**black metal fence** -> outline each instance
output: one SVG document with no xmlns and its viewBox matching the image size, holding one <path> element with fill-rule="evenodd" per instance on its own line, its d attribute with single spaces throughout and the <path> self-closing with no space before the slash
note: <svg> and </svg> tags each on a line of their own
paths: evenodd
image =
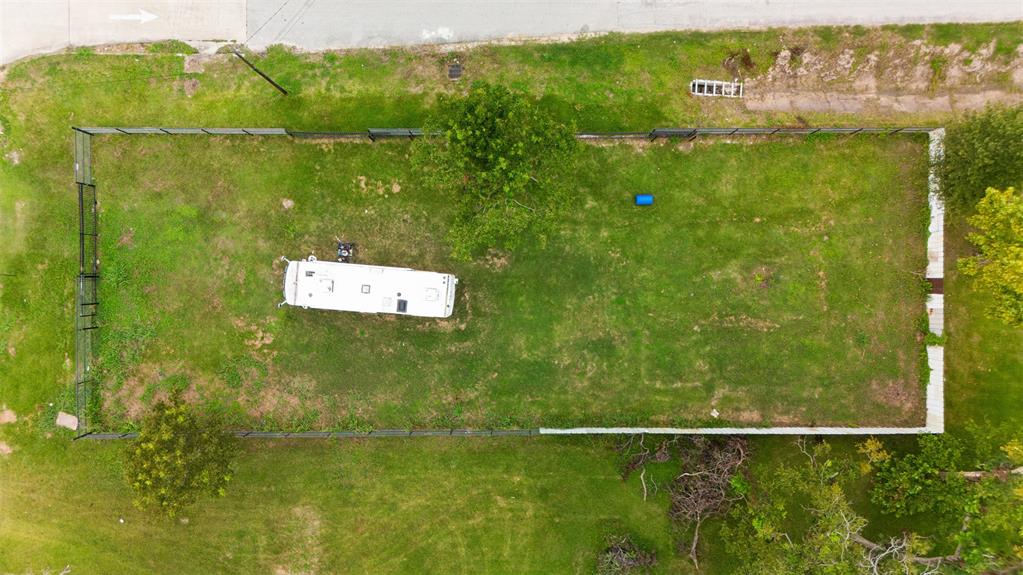
<svg viewBox="0 0 1023 575">
<path fill-rule="evenodd" d="M 372 142 L 388 139 L 409 139 L 438 134 L 410 128 L 374 128 L 364 131 L 306 131 L 281 128 L 198 128 L 176 127 L 74 127 L 75 164 L 74 168 L 79 210 L 79 273 L 76 286 L 75 321 L 75 398 L 78 427 L 76 438 L 103 439 L 131 439 L 136 433 L 120 433 L 94 430 L 95 396 L 96 381 L 92 371 L 93 344 L 99 325 L 98 283 L 100 278 L 98 246 L 99 230 L 97 193 L 92 174 L 91 137 L 103 135 L 203 135 L 226 136 L 284 136 L 306 139 L 366 139 Z M 924 134 L 933 131 L 934 127 L 848 127 L 794 128 L 779 127 L 775 128 L 657 128 L 643 132 L 580 132 L 575 135 L 579 140 L 680 139 L 693 140 L 702 136 L 758 136 L 832 134 L 840 135 L 875 134 Z M 440 436 L 457 437 L 480 436 L 528 436 L 541 434 L 537 429 L 513 430 L 391 430 L 328 432 L 294 432 L 238 431 L 234 435 L 245 438 L 335 438 Z"/>
<path fill-rule="evenodd" d="M 236 437 L 258 439 L 279 439 L 296 438 L 311 439 L 356 438 L 407 437 L 485 437 L 528 436 L 541 435 L 539 429 L 479 430 L 456 429 L 444 430 L 418 430 L 383 429 L 368 431 L 277 432 L 267 431 L 238 431 L 232 432 Z M 81 436 L 82 438 L 97 439 L 132 439 L 138 436 L 137 432 L 96 432 Z"/>
<path fill-rule="evenodd" d="M 375 141 L 382 139 L 411 139 L 428 135 L 440 135 L 436 132 L 426 132 L 417 128 L 373 128 L 363 131 L 317 131 L 291 130 L 284 128 L 199 128 L 165 127 L 77 127 L 76 132 L 89 135 L 194 135 L 199 134 L 214 135 L 289 136 L 297 138 L 319 138 L 364 139 Z M 677 138 L 691 139 L 700 136 L 801 135 L 824 134 L 848 135 L 865 134 L 889 134 L 930 133 L 935 127 L 777 127 L 729 128 L 697 128 L 660 128 L 639 132 L 578 132 L 575 137 L 585 140 L 618 139 L 640 139 Z"/>
<path fill-rule="evenodd" d="M 99 264 L 98 253 L 98 215 L 96 191 L 92 176 L 91 161 L 91 135 L 77 130 L 74 135 L 75 157 L 75 182 L 77 190 L 79 230 L 79 271 L 76 283 L 74 314 L 75 318 L 75 412 L 78 419 L 78 436 L 88 434 L 91 429 L 92 397 L 94 382 L 91 365 L 94 335 L 97 328 Z"/>
</svg>

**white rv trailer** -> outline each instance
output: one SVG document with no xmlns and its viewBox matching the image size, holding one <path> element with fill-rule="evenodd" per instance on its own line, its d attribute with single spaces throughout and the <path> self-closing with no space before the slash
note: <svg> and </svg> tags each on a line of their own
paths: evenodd
<svg viewBox="0 0 1023 575">
<path fill-rule="evenodd" d="M 458 278 L 449 274 L 402 268 L 322 261 L 311 256 L 306 260 L 288 261 L 284 282 L 284 304 L 319 309 L 368 313 L 387 313 L 416 316 L 444 318 L 452 315 Z"/>
</svg>

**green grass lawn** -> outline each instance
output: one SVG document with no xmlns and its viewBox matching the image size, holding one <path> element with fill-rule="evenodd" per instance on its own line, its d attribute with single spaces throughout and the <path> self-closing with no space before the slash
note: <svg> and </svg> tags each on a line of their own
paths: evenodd
<svg viewBox="0 0 1023 575">
<path fill-rule="evenodd" d="M 445 239 L 454 200 L 421 184 L 408 164 L 408 144 L 310 144 L 284 138 L 147 138 L 94 139 L 94 168 L 101 204 L 102 317 L 97 360 L 107 427 L 127 426 L 153 399 L 176 387 L 230 416 L 237 426 L 277 429 L 508 427 L 712 423 L 711 408 L 720 411 L 720 421 L 743 425 L 792 424 L 915 425 L 923 418 L 916 334 L 923 298 L 918 276 L 924 265 L 925 155 L 918 139 L 899 137 L 738 141 L 679 149 L 673 145 L 586 147 L 563 175 L 576 186 L 573 203 L 547 248 L 531 245 L 511 253 L 494 251 L 469 264 L 450 260 Z M 455 315 L 443 320 L 277 308 L 284 273 L 278 257 L 329 256 L 337 235 L 359 243 L 359 262 L 455 272 L 460 279 Z M 656 206 L 644 209 L 630 205 L 633 193 L 656 193 Z"/>
<path fill-rule="evenodd" d="M 82 52 L 37 59 L 15 65 L 0 88 L 0 148 L 19 153 L 19 164 L 0 158 L 0 401 L 18 413 L 19 423 L 0 426 L 0 438 L 15 451 L 0 458 L 0 572 L 58 572 L 70 563 L 74 572 L 314 572 L 420 573 L 431 568 L 441 572 L 590 572 L 605 533 L 630 531 L 641 544 L 657 550 L 663 572 L 686 572 L 688 560 L 676 556 L 663 496 L 644 503 L 636 477 L 622 485 L 606 446 L 586 440 L 511 439 L 482 443 L 430 440 L 370 442 L 250 442 L 228 497 L 188 512 L 189 524 L 169 524 L 131 509 L 121 477 L 118 444 L 69 443 L 70 432 L 51 430 L 56 410 L 70 411 L 73 279 L 77 271 L 76 220 L 72 185 L 71 125 L 248 125 L 349 129 L 420 124 L 436 92 L 462 89 L 444 79 L 442 56 L 410 50 L 357 51 L 340 55 L 295 55 L 279 49 L 260 62 L 297 96 L 283 99 L 231 58 L 206 64 L 206 72 L 183 74 L 181 57 L 166 54 L 107 56 Z M 479 48 L 459 55 L 467 64 L 467 77 L 511 82 L 543 94 L 545 104 L 582 129 L 646 129 L 651 125 L 794 125 L 800 120 L 789 114 L 748 113 L 736 102 L 694 101 L 681 91 L 690 74 L 717 74 L 729 51 L 749 46 L 761 73 L 773 50 L 802 43 L 837 54 L 852 37 L 869 39 L 874 30 L 824 29 L 709 34 L 682 33 L 614 36 L 574 44 Z M 984 298 L 952 273 L 946 280 L 948 323 L 946 409 L 949 431 L 960 435 L 970 421 L 1000 429 L 1003 438 L 1022 426 L 1019 383 L 1023 378 L 1023 336 L 983 317 Z M 1020 23 L 995 25 L 892 27 L 884 33 L 915 40 L 976 46 L 998 36 L 998 54 L 1020 41 Z M 954 549 L 954 532 L 938 533 L 930 518 L 881 516 L 869 503 L 864 486 L 854 497 L 871 522 L 867 535 L 878 541 L 907 529 L 932 535 L 938 549 Z M 861 115 L 805 114 L 812 124 L 943 123 L 941 114 L 875 115 L 868 109 Z M 774 464 L 799 460 L 785 438 L 754 438 L 755 475 L 772 474 Z M 706 573 L 730 573 L 736 566 L 721 556 L 711 521 L 704 535 Z M 232 304 L 249 299 L 254 319 L 265 310 L 257 289 L 279 302 L 277 281 L 266 277 L 246 295 L 231 294 Z M 363 160 L 383 183 L 402 174 L 401 162 Z M 322 230 L 294 228 L 320 242 L 295 248 L 326 250 L 335 230 L 325 220 Z M 304 188 L 275 190 L 262 198 L 268 208 L 304 190 L 312 201 L 328 195 Z M 963 252 L 962 224 L 950 219 L 948 257 Z M 847 160 L 890 151 L 869 140 L 869 150 L 852 150 Z M 97 152 L 110 155 L 127 140 L 99 140 Z M 836 450 L 851 456 L 856 438 L 834 439 Z M 263 269 L 272 262 L 250 255 L 253 245 L 236 251 Z M 917 233 L 924 225 L 910 215 L 899 229 Z M 366 148 L 357 154 L 402 155 L 393 148 Z M 103 163 L 104 186 L 117 177 L 115 164 Z M 167 229 L 186 221 L 189 214 L 167 215 Z M 261 179 L 276 177 L 274 165 L 261 163 Z M 191 98 L 185 92 L 184 79 L 200 81 Z M 669 195 L 656 187 L 660 217 Z M 379 241 L 365 245 L 381 256 L 389 248 Z M 232 350 L 248 350 L 238 334 L 232 334 Z M 105 195 L 104 210 L 117 208 L 115 196 Z M 503 271 L 523 264 L 528 248 Z M 538 256 L 551 263 L 556 244 Z M 646 154 L 674 154 L 668 150 L 647 150 Z M 159 153 L 173 161 L 176 149 Z M 854 174 L 861 166 L 838 166 Z M 313 210 L 304 200 L 295 210 Z"/>
<path fill-rule="evenodd" d="M 586 439 L 395 439 L 336 442 L 248 442 L 229 495 L 185 512 L 182 520 L 160 519 L 132 508 L 120 474 L 119 443 L 98 443 L 19 437 L 13 457 L 0 459 L 0 572 L 58 572 L 70 563 L 73 572 L 96 573 L 422 573 L 592 573 L 606 535 L 627 533 L 659 556 L 658 573 L 679 572 L 685 563 L 674 555 L 663 495 L 645 502 L 636 478 L 622 483 L 613 453 L 605 442 Z"/>
</svg>

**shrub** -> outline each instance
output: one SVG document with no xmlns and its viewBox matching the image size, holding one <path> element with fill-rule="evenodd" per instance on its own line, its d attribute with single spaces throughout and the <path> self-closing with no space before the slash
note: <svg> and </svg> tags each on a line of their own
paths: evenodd
<svg viewBox="0 0 1023 575">
<path fill-rule="evenodd" d="M 992 107 L 982 112 L 969 115 L 948 127 L 944 143 L 944 158 L 939 167 L 942 195 L 950 207 L 965 210 L 973 207 L 988 187 L 1003 188 L 1020 185 L 1023 177 L 1023 148 L 1020 144 L 1023 139 L 1023 107 L 1008 108 L 1002 107 Z"/>
<path fill-rule="evenodd" d="M 200 494 L 207 493 L 222 497 L 232 476 L 232 463 L 237 450 L 236 438 L 225 432 L 220 417 L 201 414 L 181 399 L 180 393 L 174 393 L 170 399 L 158 402 L 143 421 L 138 438 L 131 443 L 126 452 L 126 478 L 134 494 L 133 502 L 139 509 L 154 508 L 172 518 L 183 508 L 195 502 Z"/>
<path fill-rule="evenodd" d="M 515 248 L 529 232 L 543 242 L 569 197 L 566 184 L 557 177 L 577 146 L 572 128 L 557 121 L 539 107 L 536 100 L 524 93 L 485 83 L 474 83 L 467 95 L 443 98 L 430 127 L 442 133 L 442 146 L 428 138 L 420 142 L 413 161 L 425 170 L 428 181 L 442 188 L 452 190 L 458 195 L 458 213 L 449 235 L 455 257 L 466 259 L 490 247 Z"/>
</svg>

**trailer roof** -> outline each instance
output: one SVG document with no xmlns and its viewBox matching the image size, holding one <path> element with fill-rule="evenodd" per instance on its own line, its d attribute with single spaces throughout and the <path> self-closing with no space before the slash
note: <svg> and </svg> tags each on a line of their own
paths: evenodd
<svg viewBox="0 0 1023 575">
<path fill-rule="evenodd" d="M 452 313 L 457 279 L 451 274 L 400 268 L 314 260 L 289 261 L 285 275 L 284 287 L 285 303 L 310 308 L 368 313 L 390 313 L 429 317 L 448 317 Z"/>
</svg>

